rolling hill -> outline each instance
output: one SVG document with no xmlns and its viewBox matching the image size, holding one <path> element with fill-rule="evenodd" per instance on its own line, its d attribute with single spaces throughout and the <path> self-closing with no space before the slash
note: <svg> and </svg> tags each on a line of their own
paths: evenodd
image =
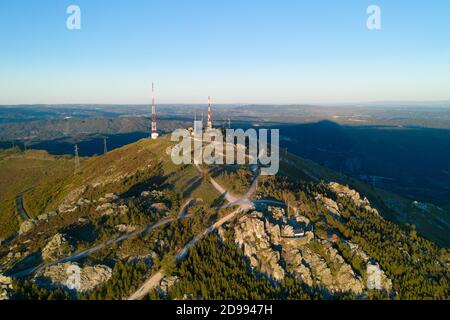
<svg viewBox="0 0 450 320">
<path fill-rule="evenodd" d="M 125 299 L 132 296 L 154 299 L 337 299 L 345 298 L 358 299 L 392 298 L 417 299 L 429 298 L 448 299 L 449 252 L 422 237 L 420 230 L 392 222 L 398 213 L 392 209 L 391 195 L 288 153 L 282 154 L 280 173 L 274 177 L 253 176 L 244 169 L 213 173 L 207 166 L 201 170 L 193 165 L 174 166 L 170 158 L 172 143 L 164 136 L 157 140 L 144 139 L 103 155 L 82 159 L 79 170 L 74 170 L 74 160 L 66 157 L 53 157 L 41 152 L 4 151 L 2 158 L 3 174 L 19 175 L 21 166 L 27 164 L 29 172 L 20 173 L 25 177 L 20 185 L 3 185 L 4 190 L 10 190 L 7 199 L 14 200 L 20 193 L 24 193 L 24 205 L 32 219 L 21 225 L 19 234 L 0 247 L 0 273 L 12 278 L 12 286 L 3 285 L 6 295 L 14 299 Z M 76 290 L 68 290 L 66 286 L 66 268 L 76 266 L 82 271 L 83 286 Z M 370 285 L 374 271 L 380 282 L 378 286 Z M 228 196 L 219 190 L 232 191 L 233 197 Z M 18 230 L 19 223 L 9 226 L 11 230 Z"/>
</svg>

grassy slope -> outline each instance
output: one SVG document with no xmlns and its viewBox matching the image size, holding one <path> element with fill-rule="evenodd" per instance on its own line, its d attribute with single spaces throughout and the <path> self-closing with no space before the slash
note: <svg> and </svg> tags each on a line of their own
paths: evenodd
<svg viewBox="0 0 450 320">
<path fill-rule="evenodd" d="M 169 144 L 167 141 L 160 140 L 154 141 L 144 139 L 137 142 L 112 151 L 105 155 L 88 158 L 83 160 L 80 171 L 76 174 L 73 174 L 59 181 L 55 192 L 50 192 L 50 186 L 46 186 L 32 194 L 33 198 L 44 197 L 48 199 L 44 211 L 54 209 L 64 202 L 70 202 L 76 200 L 81 194 L 84 186 L 96 184 L 116 184 L 115 189 L 108 191 L 120 193 L 127 191 L 123 181 L 126 176 L 130 176 L 139 171 L 145 171 L 145 169 L 156 166 L 163 160 L 167 158 L 165 151 Z M 162 169 L 169 174 L 177 169 L 165 160 Z"/>
<path fill-rule="evenodd" d="M 90 184 L 111 182 L 152 166 L 161 165 L 162 174 L 167 178 L 166 184 L 183 198 L 202 197 L 207 202 L 212 202 L 218 195 L 204 178 L 197 181 L 198 174 L 193 166 L 177 167 L 171 161 L 167 150 L 172 144 L 166 136 L 156 140 L 144 139 L 111 152 L 106 155 L 89 158 L 82 161 L 82 169 L 77 175 L 73 174 L 73 159 L 50 156 L 44 152 L 32 151 L 21 153 L 12 150 L 0 152 L 0 218 L 0 238 L 9 235 L 19 227 L 14 200 L 20 192 L 33 188 L 24 194 L 24 206 L 34 216 L 54 209 L 66 199 L 75 200 L 79 194 L 72 192 Z M 398 223 L 406 223 L 415 224 L 419 233 L 441 245 L 448 246 L 446 232 L 449 221 L 448 213 L 436 210 L 425 213 L 412 206 L 411 201 L 382 190 L 377 189 L 360 181 L 340 174 L 291 154 L 281 154 L 280 173 L 304 180 L 315 180 L 336 181 L 350 186 L 369 198 L 385 217 Z M 120 193 L 128 190 L 124 187 L 111 191 Z"/>
<path fill-rule="evenodd" d="M 211 191 L 212 188 L 204 181 L 200 179 L 199 183 L 194 183 L 199 176 L 197 171 L 193 165 L 183 166 L 178 166 L 173 163 L 170 156 L 170 148 L 174 143 L 170 141 L 167 136 L 163 136 L 156 140 L 144 139 L 137 142 L 115 150 L 104 156 L 94 157 L 87 160 L 83 166 L 82 172 L 71 181 L 67 183 L 66 190 L 72 190 L 83 185 L 90 183 L 110 181 L 122 176 L 130 175 L 134 172 L 143 170 L 155 166 L 160 166 L 162 174 L 165 180 L 165 185 L 179 195 L 181 199 L 199 195 L 198 189 L 203 190 L 202 194 L 206 201 L 217 197 L 216 193 Z M 191 192 L 185 192 L 192 183 L 193 185 Z M 67 195 L 68 191 L 62 194 Z"/>
<path fill-rule="evenodd" d="M 16 213 L 15 199 L 20 193 L 24 192 L 24 205 L 30 215 L 34 216 L 39 212 L 32 210 L 36 207 L 43 206 L 43 199 L 33 199 L 37 204 L 29 206 L 29 194 L 33 188 L 41 189 L 42 186 L 53 186 L 54 182 L 67 176 L 73 167 L 73 160 L 66 157 L 53 157 L 42 151 L 33 151 L 21 152 L 17 150 L 4 150 L 0 152 L 0 238 L 5 238 L 11 235 L 18 229 L 19 223 L 19 217 Z"/>
<path fill-rule="evenodd" d="M 213 187 L 203 179 L 197 180 L 198 174 L 194 166 L 177 166 L 172 163 L 169 152 L 169 147 L 173 144 L 166 136 L 156 140 L 144 139 L 137 142 L 112 151 L 105 155 L 82 159 L 80 171 L 74 175 L 74 160 L 67 157 L 53 157 L 42 151 L 29 151 L 25 153 L 14 151 L 1 151 L 0 156 L 0 238 L 8 236 L 18 229 L 19 221 L 15 212 L 15 199 L 19 193 L 29 190 L 24 194 L 24 206 L 33 217 L 57 208 L 60 204 L 76 200 L 85 186 L 98 183 L 107 185 L 102 191 L 121 193 L 127 192 L 132 184 L 141 182 L 132 180 L 127 184 L 127 176 L 131 176 L 138 172 L 144 172 L 142 179 L 145 179 L 145 173 L 149 168 L 160 167 L 161 174 L 166 179 L 165 184 L 179 194 L 181 199 L 193 197 L 202 198 L 207 203 L 214 201 L 218 196 Z"/>
</svg>

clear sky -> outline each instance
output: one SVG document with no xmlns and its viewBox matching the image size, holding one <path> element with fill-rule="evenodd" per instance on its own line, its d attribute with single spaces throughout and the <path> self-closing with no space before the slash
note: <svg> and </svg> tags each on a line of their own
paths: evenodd
<svg viewBox="0 0 450 320">
<path fill-rule="evenodd" d="M 210 0 L 206 1 L 192 0 L 0 0 L 0 104 L 45 103 L 149 103 L 151 82 L 155 81 L 159 103 L 205 103 L 209 94 L 215 103 L 305 103 L 395 100 L 450 100 L 450 0 L 341 0 Z M 372 32 L 366 28 L 366 9 L 371 4 L 380 5 L 382 15 L 382 30 Z M 70 31 L 66 27 L 66 9 L 71 3 L 81 7 L 81 30 Z"/>
</svg>

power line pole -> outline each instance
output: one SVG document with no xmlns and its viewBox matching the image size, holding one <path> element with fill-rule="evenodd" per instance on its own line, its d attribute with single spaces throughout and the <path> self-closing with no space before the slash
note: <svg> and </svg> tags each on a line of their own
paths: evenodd
<svg viewBox="0 0 450 320">
<path fill-rule="evenodd" d="M 154 84 L 152 81 L 152 119 L 151 134 L 151 138 L 153 139 L 157 139 L 159 136 L 157 129 L 156 116 L 156 110 L 155 97 L 154 88 Z"/>
<path fill-rule="evenodd" d="M 75 146 L 75 172 L 76 174 L 79 170 L 80 166 L 79 154 L 79 150 L 77 144 Z"/>
<path fill-rule="evenodd" d="M 106 138 L 103 139 L 104 149 L 104 154 L 107 154 L 108 150 L 107 149 L 107 143 Z"/>
<path fill-rule="evenodd" d="M 209 130 L 213 128 L 212 119 L 212 114 L 211 103 L 211 99 L 209 95 L 208 98 L 208 112 L 207 125 L 207 129 Z"/>
</svg>

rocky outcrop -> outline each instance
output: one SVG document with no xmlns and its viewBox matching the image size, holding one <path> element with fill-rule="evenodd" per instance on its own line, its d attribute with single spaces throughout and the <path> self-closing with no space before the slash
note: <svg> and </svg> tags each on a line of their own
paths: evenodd
<svg viewBox="0 0 450 320">
<path fill-rule="evenodd" d="M 317 200 L 324 205 L 329 212 L 335 215 L 340 216 L 340 208 L 338 204 L 332 199 L 326 197 L 320 194 L 319 194 L 317 195 L 316 196 L 316 200 Z"/>
<path fill-rule="evenodd" d="M 33 279 L 36 284 L 43 287 L 53 289 L 59 288 L 65 290 L 74 290 L 78 292 L 85 292 L 94 288 L 110 279 L 112 275 L 112 269 L 103 265 L 88 266 L 81 268 L 78 264 L 72 263 L 66 263 L 62 264 L 57 264 L 46 268 L 38 272 Z"/>
<path fill-rule="evenodd" d="M 119 197 L 113 193 L 109 193 L 107 194 L 106 194 L 97 201 L 102 202 L 106 202 L 110 201 L 108 202 L 114 201 L 119 199 Z"/>
<path fill-rule="evenodd" d="M 118 231 L 122 233 L 131 233 L 135 231 L 136 231 L 136 227 L 134 226 L 122 224 L 118 225 L 117 224 L 114 228 Z"/>
<path fill-rule="evenodd" d="M 82 206 L 89 205 L 93 202 L 92 201 L 87 199 L 81 198 L 77 201 L 76 205 L 77 203 L 77 206 Z"/>
<path fill-rule="evenodd" d="M 272 248 L 271 239 L 271 235 L 266 232 L 262 213 L 256 212 L 240 219 L 235 229 L 235 241 L 237 245 L 243 249 L 245 255 L 249 258 L 251 266 L 257 270 L 269 276 L 278 281 L 282 280 L 285 276 L 284 269 L 279 265 L 280 253 Z M 274 233 L 272 237 L 276 239 L 280 237 L 280 230 L 275 228 L 271 230 Z"/>
<path fill-rule="evenodd" d="M 119 215 L 123 215 L 127 213 L 128 213 L 129 209 L 126 205 L 118 205 L 114 203 L 108 202 L 106 202 L 102 204 L 98 206 L 97 205 L 96 211 L 100 213 L 100 214 L 104 216 Z"/>
<path fill-rule="evenodd" d="M 371 207 L 371 205 L 368 199 L 366 198 L 362 198 L 360 194 L 356 191 L 348 187 L 335 182 L 330 182 L 329 185 L 330 189 L 334 191 L 337 195 L 339 197 L 347 197 L 351 199 L 355 204 L 357 206 L 375 214 L 379 216 L 379 213 L 377 209 Z"/>
<path fill-rule="evenodd" d="M 70 244 L 64 236 L 58 233 L 52 238 L 42 250 L 42 258 L 46 261 L 55 261 L 62 258 L 69 256 L 73 252 L 74 248 Z"/>
<path fill-rule="evenodd" d="M 350 248 L 352 255 L 356 255 L 362 259 L 366 266 L 366 286 L 370 289 L 381 290 L 385 291 L 389 293 L 392 292 L 392 282 L 374 259 L 370 258 L 358 245 L 353 243 L 349 241 L 346 241 Z"/>
<path fill-rule="evenodd" d="M 35 220 L 30 219 L 30 220 L 25 221 L 20 225 L 19 234 L 20 235 L 30 232 L 37 224 Z"/>
<path fill-rule="evenodd" d="M 150 191 L 142 191 L 140 196 L 146 198 L 146 197 L 150 197 Z"/>
<path fill-rule="evenodd" d="M 1 273 L 0 275 L 0 300 L 9 300 L 11 297 L 13 290 L 12 283 L 12 279 L 9 277 L 3 276 Z"/>
<path fill-rule="evenodd" d="M 153 261 L 154 261 L 160 258 L 159 257 L 157 253 L 153 251 L 152 250 L 149 254 L 145 255 L 129 257 L 129 256 L 122 255 L 122 256 L 125 260 L 127 258 L 129 263 L 136 264 L 140 263 L 144 263 L 146 266 L 150 267 L 153 265 Z"/>
<path fill-rule="evenodd" d="M 159 285 L 157 289 L 157 292 L 162 296 L 167 296 L 170 288 L 171 287 L 179 280 L 179 278 L 175 276 L 168 276 L 166 277 L 165 277 L 161 280 Z"/>
<path fill-rule="evenodd" d="M 265 214 L 258 212 L 254 212 L 239 219 L 234 228 L 235 243 L 244 250 L 244 254 L 248 257 L 251 267 L 277 281 L 281 281 L 288 273 L 300 279 L 310 287 L 322 287 L 330 293 L 349 292 L 358 295 L 364 293 L 365 287 L 363 279 L 354 273 L 352 268 L 332 245 L 329 241 L 314 240 L 315 238 L 309 219 L 297 213 L 295 217 L 288 218 L 283 209 L 271 210 Z"/>
<path fill-rule="evenodd" d="M 155 203 L 151 205 L 151 209 L 152 208 L 160 212 L 164 212 L 169 210 L 168 209 L 167 206 L 163 203 Z"/>
<path fill-rule="evenodd" d="M 57 212 L 53 211 L 52 211 L 50 212 L 49 212 L 45 214 L 39 215 L 37 218 L 38 221 L 46 221 L 50 219 L 52 217 L 53 217 L 57 215 Z"/>
<path fill-rule="evenodd" d="M 63 204 L 58 207 L 58 212 L 62 214 L 67 213 L 72 213 L 76 211 L 78 207 L 75 205 Z"/>
</svg>

